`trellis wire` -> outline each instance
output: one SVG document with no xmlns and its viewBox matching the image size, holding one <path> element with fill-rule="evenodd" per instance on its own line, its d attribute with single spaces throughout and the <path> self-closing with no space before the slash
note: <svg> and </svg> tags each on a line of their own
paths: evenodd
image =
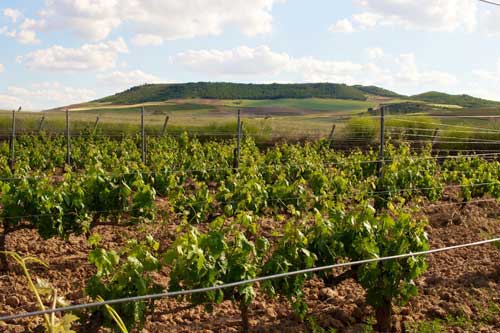
<svg viewBox="0 0 500 333">
<path fill-rule="evenodd" d="M 498 242 L 500 241 L 500 237 L 496 237 L 491 239 L 451 246 L 422 251 L 375 258 L 336 264 L 317 267 L 272 275 L 250 279 L 209 287 L 153 294 L 109 300 L 102 302 L 96 302 L 80 304 L 58 308 L 37 311 L 0 317 L 0 321 L 10 321 L 23 318 L 63 312 L 79 310 L 107 305 L 112 305 L 124 303 L 145 301 L 169 297 L 183 296 L 191 294 L 202 293 L 236 287 L 271 280 L 306 274 L 346 267 L 406 258 L 428 255 L 436 253 L 449 251 L 468 247 L 477 246 Z"/>
<path fill-rule="evenodd" d="M 168 173 L 172 174 L 187 173 L 199 173 L 213 171 L 227 171 L 234 170 L 234 167 L 229 167 L 217 168 L 189 169 L 166 169 L 159 171 L 139 171 L 124 173 L 114 173 L 110 172 L 105 174 L 105 176 L 111 176 L 115 177 L 124 176 L 128 176 L 138 174 L 149 176 L 159 175 Z M 415 161 L 422 160 L 430 160 L 470 158 L 483 158 L 500 156 L 500 152 L 492 152 L 487 149 L 488 153 L 461 155 L 431 156 L 427 157 L 421 157 L 411 156 L 411 160 Z M 375 160 L 334 162 L 321 162 L 322 166 L 331 167 L 345 165 L 349 165 L 354 163 L 359 164 L 370 164 L 384 162 L 382 163 L 398 161 L 398 159 L 379 159 Z M 25 177 L 0 177 L 0 181 L 13 181 L 27 179 L 41 179 L 45 178 L 52 179 L 57 179 L 65 175 L 35 175 L 37 176 Z M 274 164 L 258 166 L 250 166 L 258 169 L 275 168 L 283 166 L 291 166 L 296 167 L 305 166 L 302 164 L 289 164 L 288 161 L 283 161 L 279 164 Z M 74 175 L 79 176 L 84 175 L 80 173 L 75 173 Z M 476 150 L 467 150 L 465 151 L 472 152 Z M 446 152 L 449 150 L 441 150 Z M 459 152 L 464 150 L 458 150 Z"/>
<path fill-rule="evenodd" d="M 441 187 L 438 186 L 434 187 L 422 187 L 402 188 L 398 188 L 390 190 L 378 191 L 365 191 L 364 193 L 371 195 L 394 193 L 399 193 L 416 192 L 418 191 L 451 188 L 458 188 L 477 187 L 491 185 L 500 185 L 500 181 L 498 182 L 492 182 L 472 184 L 467 184 L 445 185 Z M 1 219 L 7 220 L 31 218 L 52 217 L 58 217 L 77 216 L 79 212 L 73 212 L 64 214 L 55 213 L 11 216 L 5 216 Z M 92 211 L 84 211 L 83 214 L 93 214 L 116 213 L 131 213 L 139 211 L 141 209 L 129 209 L 125 208 L 123 209 Z M 303 196 L 296 196 L 292 197 L 279 197 L 266 199 L 267 202 L 283 202 L 293 200 L 303 199 Z M 221 201 L 220 204 L 236 204 L 242 201 L 240 200 L 232 200 L 228 201 Z M 193 205 L 209 203 L 213 202 L 213 200 L 204 200 L 191 203 Z M 468 202 L 462 202 L 456 204 L 461 205 L 475 202 L 472 201 Z M 314 197 L 309 197 L 305 199 L 314 199 Z"/>
</svg>

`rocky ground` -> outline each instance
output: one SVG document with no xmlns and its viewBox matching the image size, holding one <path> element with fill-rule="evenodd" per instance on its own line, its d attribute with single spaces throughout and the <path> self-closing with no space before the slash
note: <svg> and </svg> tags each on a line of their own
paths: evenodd
<svg viewBox="0 0 500 333">
<path fill-rule="evenodd" d="M 428 259 L 429 269 L 417 282 L 419 293 L 407 306 L 395 308 L 395 331 L 403 332 L 500 332 L 500 250 L 493 245 L 486 245 L 430 255 Z M 251 332 L 369 332 L 369 324 L 373 322 L 373 310 L 365 305 L 363 289 L 352 280 L 345 281 L 333 289 L 327 288 L 319 281 L 311 280 L 305 290 L 309 306 L 309 313 L 303 324 L 296 318 L 285 300 L 276 299 L 272 300 L 263 295 L 258 295 L 250 310 Z M 32 230 L 20 230 L 8 236 L 7 248 L 23 255 L 39 257 L 50 265 L 48 270 L 37 264 L 29 264 L 33 275 L 47 280 L 72 303 L 88 302 L 83 294 L 84 284 L 94 271 L 87 261 L 89 249 L 85 237 L 71 237 L 67 242 L 56 239 L 44 241 Z M 431 221 L 428 230 L 432 249 L 491 238 L 500 236 L 500 203 L 486 202 L 469 205 L 461 209 L 459 205 L 447 205 L 447 201 L 435 205 L 427 205 L 421 213 Z M 155 313 L 149 317 L 144 332 L 240 332 L 239 310 L 228 301 L 216 307 L 212 313 L 206 313 L 203 307 L 183 309 L 189 304 L 169 298 L 158 301 Z M 11 271 L 0 276 L 0 315 L 37 310 L 34 298 L 27 287 L 26 279 L 11 261 Z M 166 247 L 174 238 L 176 233 L 174 224 L 152 224 L 133 227 L 102 226 L 96 231 L 103 236 L 103 242 L 109 248 L 118 248 L 129 238 L 142 236 L 150 233 Z M 37 332 L 42 318 L 29 318 L 10 323 L 0 323 L 0 332 Z M 159 283 L 166 286 L 168 279 L 168 271 L 162 271 L 155 277 Z"/>
</svg>

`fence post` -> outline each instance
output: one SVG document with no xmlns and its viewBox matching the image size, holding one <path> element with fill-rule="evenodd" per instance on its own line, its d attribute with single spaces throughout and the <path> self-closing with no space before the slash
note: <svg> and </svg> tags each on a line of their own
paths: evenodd
<svg viewBox="0 0 500 333">
<path fill-rule="evenodd" d="M 45 121 L 45 115 L 43 115 L 40 121 L 38 129 L 38 133 L 40 133 L 42 129 L 44 121 Z"/>
<path fill-rule="evenodd" d="M 384 116 L 385 111 L 383 106 L 381 106 L 380 111 L 381 112 L 380 117 L 380 148 L 379 155 L 378 172 L 378 176 L 381 177 L 382 175 L 382 169 L 384 162 L 384 158 L 385 138 L 385 114 Z"/>
<path fill-rule="evenodd" d="M 161 136 L 164 136 L 166 132 L 169 120 L 169 116 L 166 116 L 165 120 L 163 125 L 162 132 Z"/>
<path fill-rule="evenodd" d="M 16 115 L 15 117 L 16 112 L 14 109 L 12 112 L 12 126 L 11 130 L 10 147 L 11 158 L 10 159 L 10 165 L 12 172 L 14 172 L 15 158 L 15 141 L 16 121 Z"/>
<path fill-rule="evenodd" d="M 67 146 L 66 161 L 68 165 L 71 165 L 71 147 L 70 130 L 69 113 L 69 109 L 66 109 L 66 140 Z"/>
<path fill-rule="evenodd" d="M 141 109 L 141 142 L 142 158 L 142 162 L 145 163 L 146 161 L 146 154 L 145 131 L 145 123 L 144 121 L 145 109 L 143 106 Z"/>
<path fill-rule="evenodd" d="M 434 146 L 437 139 L 438 131 L 439 133 L 439 128 L 436 128 L 434 131 L 432 140 L 431 151 L 434 149 Z"/>
<path fill-rule="evenodd" d="M 93 134 L 95 134 L 97 130 L 100 119 L 100 118 L 99 114 L 96 118 L 96 119 L 93 130 Z"/>
<path fill-rule="evenodd" d="M 239 164 L 241 149 L 241 129 L 242 131 L 241 122 L 241 111 L 242 110 L 238 109 L 237 118 L 237 145 L 234 158 L 234 162 L 233 165 L 235 169 L 238 168 L 239 168 Z"/>
<path fill-rule="evenodd" d="M 242 110 L 238 109 L 238 161 L 239 161 L 241 150 L 241 146 L 242 128 L 241 115 L 241 111 Z"/>
<path fill-rule="evenodd" d="M 336 124 L 333 124 L 331 131 L 329 135 L 329 139 L 328 140 L 330 149 L 332 147 L 334 134 L 336 128 Z"/>
</svg>

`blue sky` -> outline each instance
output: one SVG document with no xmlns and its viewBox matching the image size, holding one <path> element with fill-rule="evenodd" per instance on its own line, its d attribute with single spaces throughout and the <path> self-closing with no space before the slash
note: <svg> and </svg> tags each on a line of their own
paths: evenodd
<svg viewBox="0 0 500 333">
<path fill-rule="evenodd" d="M 453 93 L 465 93 L 500 101 L 500 8 L 471 0 L 183 0 L 1 0 L 0 8 L 0 108 L 11 108 L 21 105 L 28 109 L 40 109 L 95 99 L 142 83 L 204 81 L 264 82 L 333 82 L 353 84 L 374 84 L 406 94 L 437 90 Z"/>
</svg>

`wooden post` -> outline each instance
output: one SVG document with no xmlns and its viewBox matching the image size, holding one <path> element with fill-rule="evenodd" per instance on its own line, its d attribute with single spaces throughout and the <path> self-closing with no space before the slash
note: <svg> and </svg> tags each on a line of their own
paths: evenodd
<svg viewBox="0 0 500 333">
<path fill-rule="evenodd" d="M 45 119 L 45 115 L 43 115 L 40 121 L 38 128 L 38 133 L 40 133 L 43 127 L 43 126 Z"/>
<path fill-rule="evenodd" d="M 11 157 L 10 160 L 10 165 L 12 172 L 14 172 L 15 158 L 15 140 L 16 122 L 16 118 L 15 116 L 16 112 L 14 109 L 12 112 L 12 125 L 11 129 L 10 148 Z"/>
<path fill-rule="evenodd" d="M 329 135 L 329 139 L 328 140 L 330 149 L 332 147 L 334 134 L 336 128 L 336 124 L 333 124 L 331 131 Z"/>
<path fill-rule="evenodd" d="M 145 109 L 143 106 L 141 109 L 141 142 L 142 158 L 142 162 L 145 163 L 146 161 L 146 153 L 145 148 L 146 150 L 145 135 L 145 123 L 144 121 Z"/>
<path fill-rule="evenodd" d="M 164 136 L 166 133 L 167 128 L 169 120 L 169 116 L 166 116 L 163 126 L 161 136 Z"/>
<path fill-rule="evenodd" d="M 99 114 L 96 118 L 96 119 L 93 130 L 93 133 L 94 135 L 97 130 L 100 119 L 100 118 Z"/>
<path fill-rule="evenodd" d="M 431 148 L 433 149 L 436 141 L 439 130 L 439 128 L 436 128 L 434 131 L 432 140 L 432 144 Z"/>
<path fill-rule="evenodd" d="M 240 148 L 241 150 L 241 143 L 243 136 L 243 130 L 244 122 L 242 121 L 240 121 L 240 129 L 239 134 Z"/>
<path fill-rule="evenodd" d="M 380 110 L 381 113 L 380 118 L 380 149 L 379 153 L 378 174 L 380 178 L 382 175 L 382 169 L 384 162 L 384 158 L 385 138 L 385 126 L 384 107 L 382 106 Z"/>
<path fill-rule="evenodd" d="M 69 113 L 69 109 L 66 109 L 66 140 L 67 146 L 66 161 L 68 165 L 71 165 L 71 151 L 70 132 Z"/>
<path fill-rule="evenodd" d="M 234 168 L 238 168 L 239 167 L 239 163 L 241 151 L 241 129 L 242 131 L 241 122 L 241 111 L 242 110 L 238 109 L 237 120 L 237 146 L 235 156 L 234 164 Z"/>
</svg>

